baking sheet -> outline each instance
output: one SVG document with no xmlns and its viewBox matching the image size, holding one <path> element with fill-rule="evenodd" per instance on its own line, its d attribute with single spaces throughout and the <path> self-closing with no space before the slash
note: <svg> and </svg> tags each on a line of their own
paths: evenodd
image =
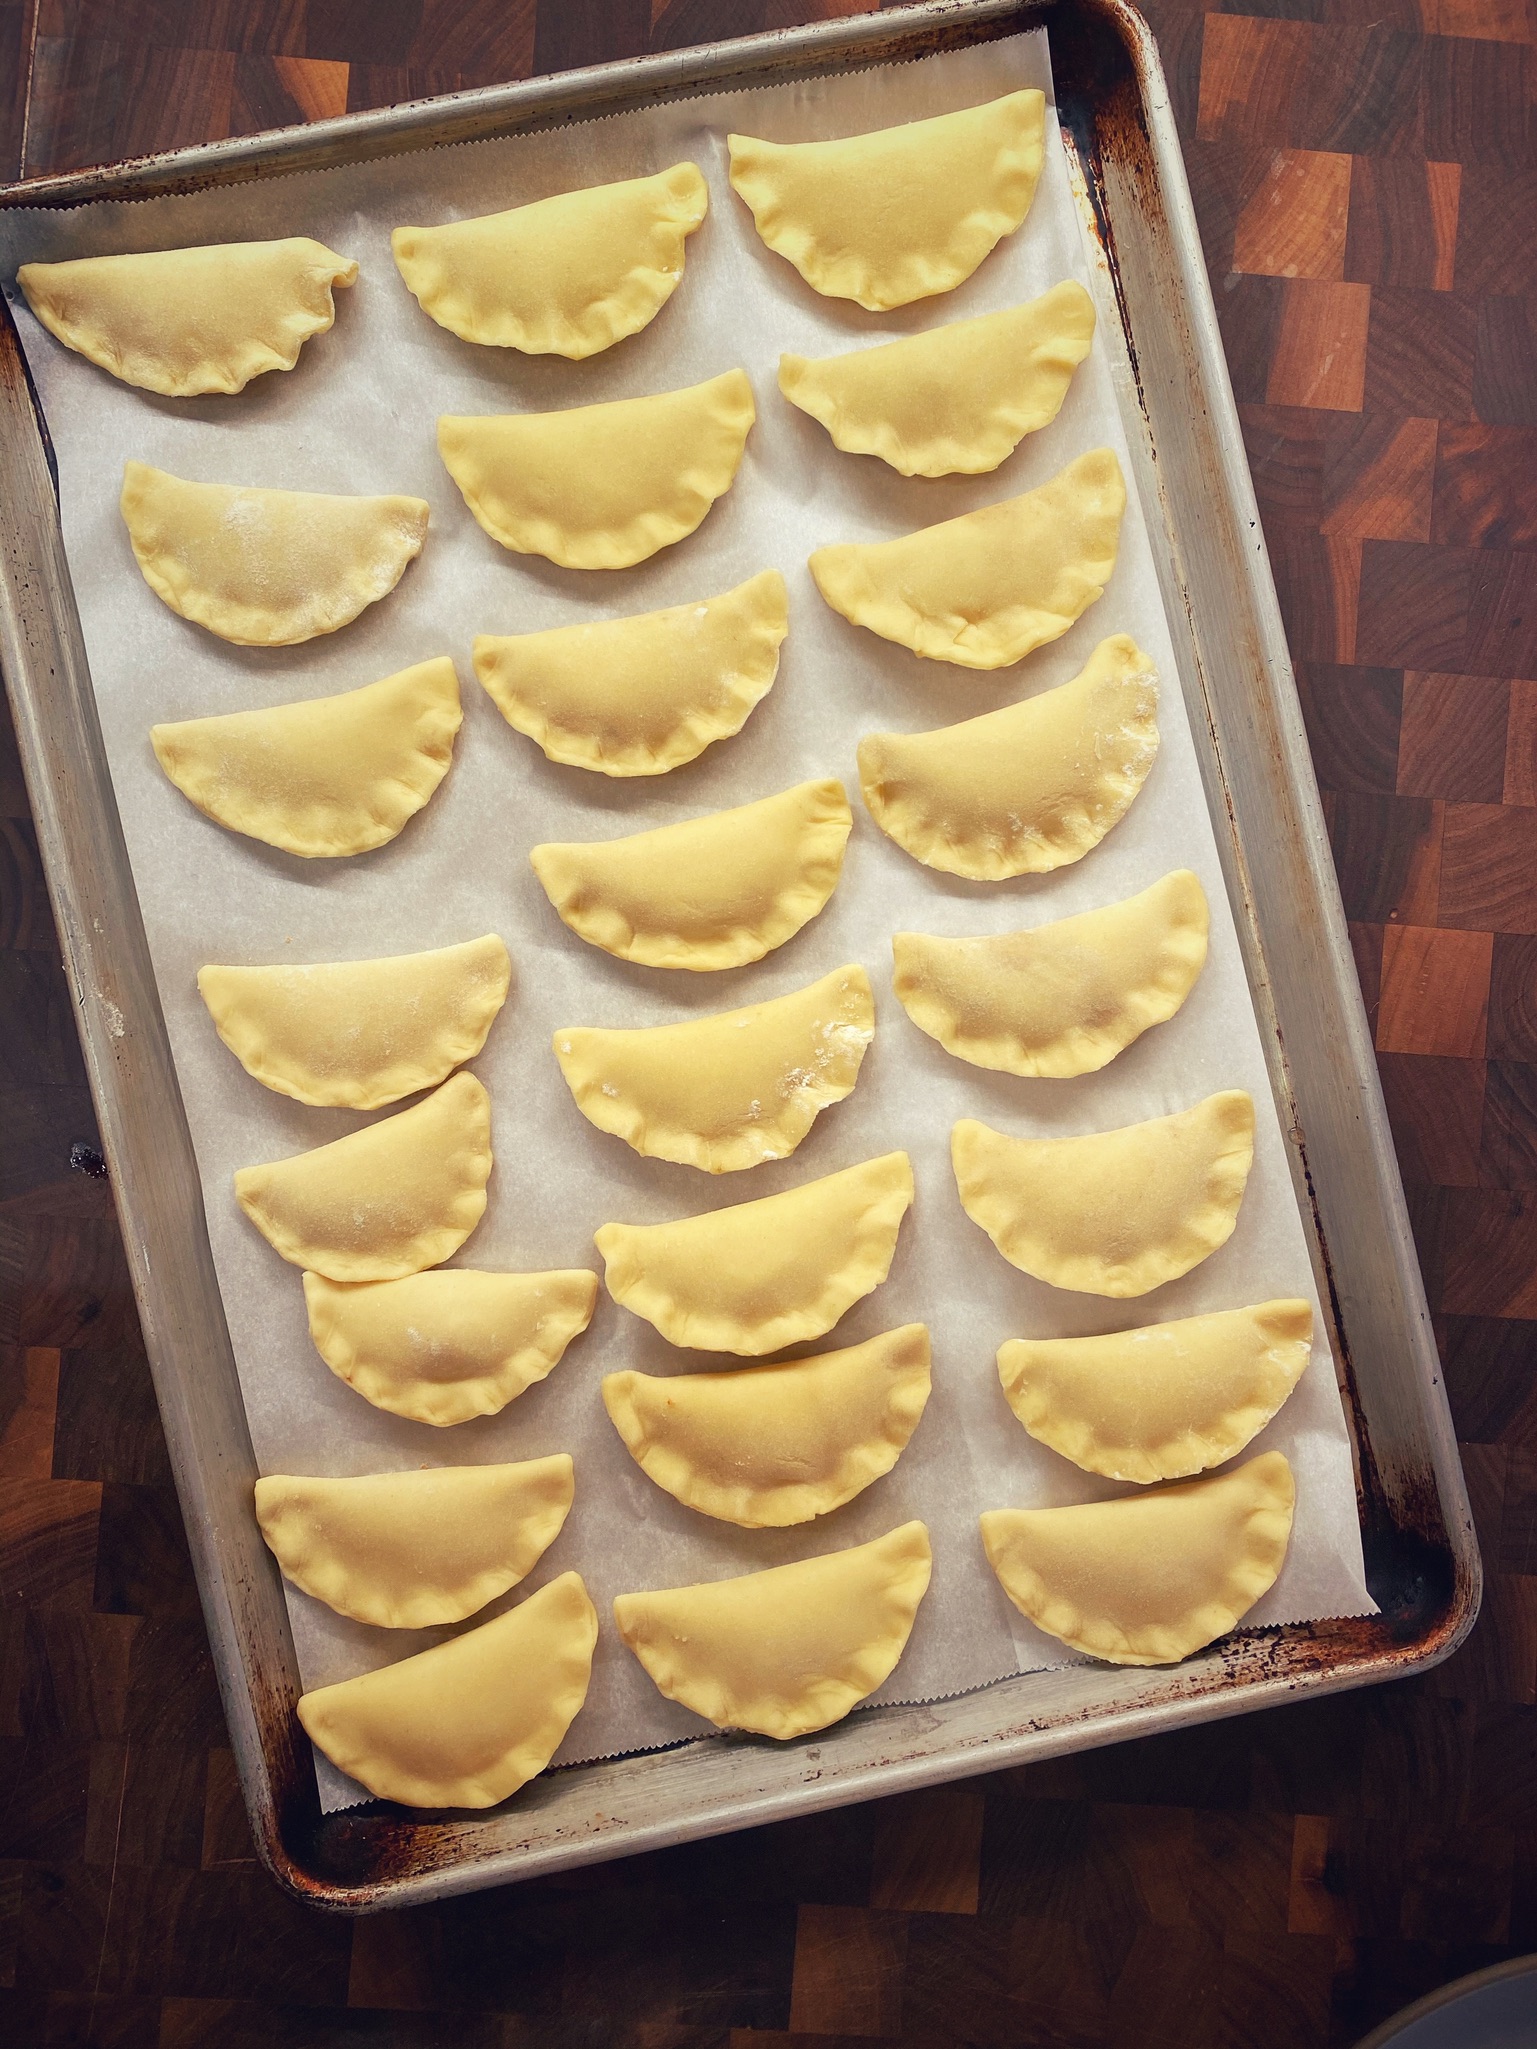
<svg viewBox="0 0 1537 2049">
<path fill-rule="evenodd" d="M 204 1182 L 209 1230 L 262 1469 L 341 1473 L 574 1452 L 578 1502 L 563 1535 L 513 1600 L 561 1570 L 581 1569 L 605 1620 L 588 1701 L 557 1758 L 566 1762 L 681 1740 L 704 1726 L 654 1693 L 607 1620 L 614 1591 L 724 1575 L 861 1541 L 920 1514 L 935 1538 L 936 1576 L 905 1657 L 876 1700 L 935 1699 L 1064 1658 L 1005 1602 L 982 1561 L 974 1517 L 985 1506 L 1054 1504 L 1118 1492 L 1035 1445 L 1007 1412 L 992 1361 L 1004 1336 L 1105 1330 L 1314 1289 L 1139 508 L 1130 505 L 1110 589 L 1070 633 L 1014 670 L 989 677 L 921 661 L 837 619 L 814 592 L 804 558 L 821 541 L 898 533 L 1032 487 L 1088 446 L 1124 443 L 1102 341 L 1078 374 L 1060 417 L 990 478 L 903 480 L 873 461 L 845 457 L 776 391 L 779 351 L 814 355 L 1007 305 L 1088 270 L 1054 123 L 1041 188 L 1026 224 L 955 294 L 884 317 L 820 299 L 760 244 L 724 176 L 728 127 L 792 139 L 886 125 L 1050 80 L 1038 33 L 905 66 L 670 105 L 570 129 L 175 199 L 12 218 L 2 226 L 6 276 L 24 259 L 277 233 L 311 233 L 361 260 L 362 278 L 291 375 L 262 378 L 237 398 L 168 402 L 122 387 L 17 316 L 58 454 L 64 527 L 119 803 Z M 811 1352 L 922 1317 L 935 1336 L 935 1396 L 897 1470 L 838 1513 L 800 1531 L 746 1532 L 704 1521 L 652 1486 L 625 1454 L 598 1402 L 598 1378 L 624 1365 L 662 1373 L 701 1366 L 601 1295 L 593 1326 L 548 1381 L 498 1416 L 439 1433 L 377 1412 L 328 1374 L 308 1343 L 298 1280 L 237 1212 L 228 1184 L 235 1167 L 323 1142 L 369 1119 L 290 1103 L 248 1079 L 217 1040 L 193 986 L 203 962 L 348 958 L 443 944 L 498 929 L 515 955 L 514 992 L 476 1069 L 491 1089 L 497 1161 L 486 1218 L 455 1263 L 529 1268 L 592 1263 L 591 1232 L 610 1217 L 646 1222 L 764 1195 L 900 1145 L 912 1154 L 919 1190 L 889 1281 Z M 1129 816 L 1091 856 L 1052 876 L 978 886 L 924 870 L 882 837 L 858 803 L 854 745 L 872 727 L 935 727 L 1063 681 L 1111 631 L 1134 634 L 1164 674 L 1161 757 Z M 1250 1088 L 1259 1112 L 1255 1168 L 1233 1240 L 1189 1276 L 1132 1304 L 1062 1294 L 1010 1269 L 960 1211 L 948 1162 L 949 1125 L 964 1114 L 1025 1135 L 1107 1128 L 1171 1110 L 1230 1085 Z M 543 409 L 686 385 L 740 362 L 752 377 L 760 413 L 737 484 L 692 539 L 627 573 L 587 575 L 504 553 L 476 526 L 435 456 L 436 413 Z M 890 994 L 890 931 L 1005 931 L 1120 899 L 1181 864 L 1200 873 L 1214 913 L 1210 962 L 1183 1012 L 1094 1077 L 1028 1082 L 965 1067 L 915 1030 Z M 638 1158 L 579 1117 L 548 1048 L 557 1025 L 656 1023 L 775 995 L 857 958 L 876 984 L 879 1029 L 854 1097 L 825 1114 L 792 1159 L 720 1179 Z M 472 677 L 470 638 L 648 609 L 722 591 L 772 563 L 790 582 L 791 630 L 776 687 L 740 736 L 664 779 L 615 782 L 552 765 L 503 723 Z M 676 297 L 644 334 L 582 365 L 472 349 L 428 322 L 399 282 L 387 249 L 391 224 L 456 218 L 687 158 L 709 178 L 712 205 Z M 826 772 L 844 777 L 857 818 L 843 882 L 823 916 L 763 963 L 719 976 L 668 975 L 608 959 L 560 926 L 525 861 L 536 841 L 606 837 L 737 803 Z M 391 846 L 349 863 L 309 864 L 226 834 L 194 812 L 159 774 L 146 739 L 150 723 L 343 690 L 444 651 L 458 662 L 467 713 L 453 771 L 430 806 Z M 171 615 L 140 580 L 115 505 L 128 455 L 192 477 L 313 489 L 412 491 L 433 506 L 428 547 L 393 596 L 336 637 L 288 650 L 235 650 Z M 1299 1478 L 1298 1521 L 1286 1567 L 1253 1623 L 1368 1612 L 1347 1437 L 1323 1343 L 1299 1390 L 1254 1447 L 1285 1450 Z M 289 1589 L 300 1671 L 312 1686 L 385 1662 L 445 1632 L 387 1633 L 352 1624 Z M 320 1760 L 325 1807 L 363 1796 Z"/>
</svg>

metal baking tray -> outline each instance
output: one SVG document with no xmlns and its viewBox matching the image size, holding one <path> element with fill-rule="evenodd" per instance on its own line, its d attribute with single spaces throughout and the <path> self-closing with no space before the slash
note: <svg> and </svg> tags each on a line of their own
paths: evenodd
<svg viewBox="0 0 1537 2049">
<path fill-rule="evenodd" d="M 870 1708 L 805 1742 L 708 1737 L 668 1751 L 568 1768 L 535 1781 L 501 1811 L 427 1819 L 382 1803 L 322 1817 L 309 1748 L 292 1710 L 299 1684 L 280 1581 L 249 1509 L 255 1466 L 206 1230 L 199 1181 L 108 773 L 61 534 L 48 438 L 7 313 L 0 338 L 0 656 L 241 1783 L 261 1859 L 283 1886 L 315 1905 L 353 1912 L 398 1906 L 1424 1670 L 1453 1652 L 1477 1615 L 1482 1572 L 1284 638 L 1169 103 L 1153 36 L 1126 0 L 941 0 L 925 5 L 442 98 L 0 190 L 0 206 L 37 208 L 177 193 L 588 119 L 655 101 L 905 60 L 1042 26 L 1048 34 L 1064 141 L 1094 252 L 1096 279 L 1194 732 L 1352 1426 L 1367 1572 L 1378 1616 L 1249 1631 L 1167 1670 L 1081 1665 L 1023 1675 L 940 1704 Z"/>
</svg>

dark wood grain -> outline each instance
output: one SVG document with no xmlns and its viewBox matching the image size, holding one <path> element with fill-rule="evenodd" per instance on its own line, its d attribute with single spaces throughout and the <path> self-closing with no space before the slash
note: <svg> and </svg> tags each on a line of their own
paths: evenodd
<svg viewBox="0 0 1537 2049">
<path fill-rule="evenodd" d="M 95 1135 L 10 735 L 0 731 L 0 2040 L 122 2049 L 318 2049 L 365 2042 L 479 2049 L 961 2049 L 1317 2049 L 1350 2043 L 1395 2007 L 1461 1972 L 1537 1945 L 1537 459 L 1537 0 L 1151 1 L 1190 174 L 1490 1578 L 1483 1619 L 1459 1658 L 1422 1681 L 1226 1723 L 356 1925 L 309 1915 L 279 1896 L 253 1863 L 106 1184 L 69 1164 Z M 859 8 L 856 0 L 5 0 L 1 0 L 0 170 L 30 173 Z"/>
</svg>

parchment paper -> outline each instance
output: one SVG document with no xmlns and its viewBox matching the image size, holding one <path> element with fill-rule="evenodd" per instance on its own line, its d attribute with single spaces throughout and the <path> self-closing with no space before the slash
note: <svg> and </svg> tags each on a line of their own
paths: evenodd
<svg viewBox="0 0 1537 2049">
<path fill-rule="evenodd" d="M 975 1518 L 987 1506 L 1064 1504 L 1119 1492 L 1031 1441 L 1006 1409 L 993 1360 L 1007 1336 L 1100 1332 L 1315 1289 L 1138 505 L 1132 501 L 1108 592 L 1064 638 L 1000 675 L 925 662 L 846 623 L 820 601 L 804 564 L 817 543 L 900 533 L 1034 487 L 1090 446 L 1125 443 L 1101 340 L 1055 421 L 990 477 L 905 481 L 875 460 L 845 456 L 776 390 L 778 353 L 818 355 L 1016 303 L 1088 268 L 1054 118 L 1040 191 L 1028 219 L 956 293 L 881 317 L 818 296 L 758 241 L 725 176 L 728 128 L 794 141 L 885 126 L 1050 81 L 1044 36 L 1030 35 L 920 63 L 672 105 L 574 128 L 169 200 L 12 216 L 0 226 L 7 279 L 21 260 L 305 232 L 361 260 L 361 279 L 291 374 L 261 377 L 240 396 L 169 402 L 129 389 L 51 341 L 8 286 L 59 456 L 64 528 L 119 803 L 203 1180 L 209 1231 L 262 1470 L 338 1474 L 573 1452 L 578 1496 L 567 1528 L 514 1599 L 573 1566 L 583 1573 L 603 1621 L 591 1692 L 557 1759 L 567 1763 L 697 1737 L 706 1725 L 660 1697 L 612 1630 L 615 1592 L 716 1578 L 860 1542 L 920 1515 L 934 1537 L 935 1577 L 904 1658 L 876 1700 L 937 1699 L 1067 1658 L 1012 1610 L 985 1566 Z M 367 1119 L 292 1103 L 248 1078 L 218 1040 L 193 985 L 200 965 L 367 957 L 443 945 L 493 929 L 516 963 L 513 994 L 476 1068 L 492 1093 L 496 1162 L 487 1214 L 457 1263 L 526 1269 L 596 1263 L 590 1235 L 609 1218 L 649 1222 L 765 1195 L 899 1146 L 912 1154 L 919 1190 L 889 1280 L 809 1353 L 922 1318 L 934 1333 L 935 1393 L 894 1473 L 810 1528 L 743 1532 L 681 1508 L 633 1465 L 601 1409 L 599 1377 L 625 1365 L 665 1374 L 724 1362 L 679 1352 L 601 1293 L 594 1324 L 552 1376 L 499 1415 L 440 1432 L 377 1412 L 325 1369 L 308 1340 L 299 1280 L 240 1215 L 230 1189 L 234 1169 L 328 1141 Z M 855 742 L 871 728 L 929 729 L 1061 683 L 1112 632 L 1129 631 L 1160 666 L 1162 751 L 1142 795 L 1099 850 L 1050 876 L 979 886 L 927 871 L 882 837 L 858 800 Z M 1234 1085 L 1251 1090 L 1259 1113 L 1255 1165 L 1233 1239 L 1186 1278 L 1126 1304 L 1053 1290 L 1010 1268 L 960 1209 L 947 1156 L 951 1122 L 967 1114 L 1023 1136 L 1106 1129 L 1173 1110 Z M 435 454 L 435 415 L 557 408 L 686 385 L 740 363 L 753 379 L 759 414 L 736 485 L 692 538 L 626 573 L 570 572 L 505 552 L 477 527 Z M 910 1024 L 890 991 L 891 931 L 969 934 L 1032 925 L 1126 897 L 1178 865 L 1199 873 L 1213 909 L 1210 961 L 1183 1011 L 1094 1076 L 1028 1082 L 958 1063 Z M 665 1022 L 779 994 L 856 959 L 877 988 L 878 1032 L 854 1096 L 822 1117 L 792 1159 L 722 1178 L 640 1158 L 581 1119 L 549 1049 L 557 1025 Z M 721 592 L 771 563 L 789 580 L 792 624 L 776 686 L 740 735 L 664 778 L 620 781 L 553 765 L 503 722 L 472 676 L 471 638 L 641 611 Z M 402 287 L 388 249 L 393 224 L 448 221 L 687 159 L 709 178 L 712 206 L 675 297 L 646 332 L 583 364 L 471 347 L 432 324 Z M 857 820 L 840 888 L 813 925 L 759 964 L 720 975 L 648 972 L 581 943 L 556 920 L 526 861 L 537 841 L 609 837 L 742 802 L 829 772 L 844 777 Z M 331 694 L 446 651 L 457 660 L 466 712 L 453 770 L 431 804 L 390 846 L 357 859 L 306 863 L 226 832 L 198 815 L 159 772 L 146 737 L 150 723 Z M 140 578 L 116 506 L 126 457 L 194 478 L 315 490 L 417 493 L 433 508 L 428 545 L 395 594 L 336 636 L 284 651 L 234 649 L 170 613 Z M 1298 1391 L 1251 1448 L 1284 1450 L 1299 1482 L 1295 1531 L 1284 1571 L 1253 1624 L 1368 1612 L 1346 1427 L 1323 1340 Z M 299 1666 L 309 1687 L 388 1662 L 447 1632 L 383 1632 L 347 1621 L 289 1588 Z M 327 1808 L 365 1795 L 317 1758 Z"/>
</svg>

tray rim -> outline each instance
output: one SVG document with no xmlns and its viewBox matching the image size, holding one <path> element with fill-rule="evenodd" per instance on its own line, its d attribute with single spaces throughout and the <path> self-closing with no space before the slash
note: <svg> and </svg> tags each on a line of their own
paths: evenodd
<svg viewBox="0 0 1537 2049">
<path fill-rule="evenodd" d="M 1335 1691 L 1426 1668 L 1453 1653 L 1477 1615 L 1481 1575 L 1465 1491 L 1418 1282 L 1400 1184 L 1352 968 L 1349 982 L 1358 1024 L 1350 1034 L 1363 1135 L 1409 1262 L 1410 1308 L 1418 1294 L 1420 1330 L 1409 1330 L 1438 1510 L 1456 1577 L 1445 1608 L 1432 1623 L 1326 1665 L 1328 1624 L 1252 1633 L 1236 1659 L 1204 1656 L 1184 1665 L 1172 1687 L 1122 1685 L 1120 1706 L 1063 1713 L 1048 1727 L 1021 1697 L 1022 1720 L 1005 1736 L 802 1775 L 805 1782 L 694 1813 L 687 1822 L 622 1823 L 575 1843 L 557 1827 L 548 1840 L 443 1865 L 427 1850 L 360 1884 L 305 1863 L 314 1817 L 272 1750 L 238 1651 L 253 1589 L 234 1583 L 211 1538 L 208 1475 L 199 1467 L 179 1355 L 187 1344 L 135 1218 L 138 1163 L 115 1114 L 125 1055 L 122 1007 L 104 993 L 119 984 L 111 945 L 85 914 L 72 848 L 51 834 L 43 857 L 172 1457 L 247 1806 L 262 1861 L 283 1886 L 313 1904 L 354 1912 L 401 1904 L 1076 1749 L 1257 1708 L 1298 1693 Z M 1121 41 L 1132 59 L 1166 213 L 1184 258 L 1200 246 L 1154 38 L 1125 0 L 954 0 L 918 5 L 458 94 L 0 188 L 0 207 L 56 207 L 198 189 L 592 116 L 606 96 L 618 104 L 771 82 L 774 69 L 807 72 L 908 59 L 936 48 L 1084 16 Z M 1288 768 L 1336 970 L 1344 927 L 1286 647 L 1203 265 L 1188 265 L 1196 353 L 1225 451 L 1225 483 L 1256 534 L 1247 576 L 1290 754 Z M 31 679 L 41 651 L 32 645 L 10 511 L 0 507 L 0 645 L 40 841 L 61 816 L 60 747 L 35 719 Z M 63 666 L 86 690 L 77 747 L 95 714 L 54 508 L 54 534 L 40 536 L 59 600 Z M 1038 1711 L 1084 1667 L 1003 1680 L 964 1701 L 1030 1687 Z M 869 1709 L 855 1723 L 873 1735 L 924 1714 L 951 1717 L 963 1704 L 949 1701 L 928 1709 Z M 1264 1669 L 1271 1639 L 1320 1645 L 1318 1669 Z M 119 990 L 166 1039 L 153 984 Z M 425 1823 L 378 1828 L 366 1811 L 352 1820 L 378 1838 L 431 1834 Z M 158 1077 L 181 1107 L 165 1045 Z M 31 425 L 39 461 L 49 453 L 40 416 Z M 108 780 L 103 821 L 121 839 Z M 713 1736 L 682 1749 L 722 1752 Z M 603 1773 L 597 1765 L 572 1767 L 570 1777 Z"/>
</svg>

